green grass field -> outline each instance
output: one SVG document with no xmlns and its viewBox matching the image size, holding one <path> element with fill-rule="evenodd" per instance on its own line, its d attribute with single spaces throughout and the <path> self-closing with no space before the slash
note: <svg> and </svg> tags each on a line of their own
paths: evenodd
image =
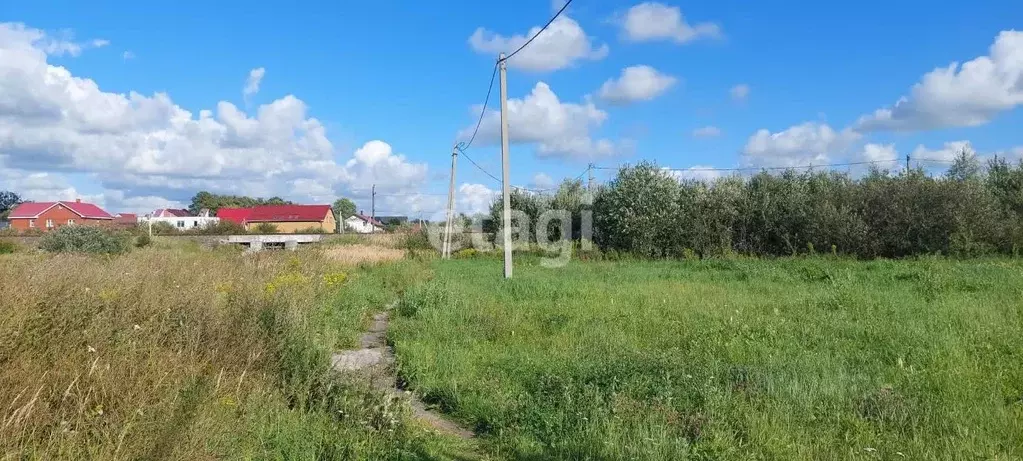
<svg viewBox="0 0 1023 461">
<path fill-rule="evenodd" d="M 562 269 L 542 269 L 535 259 L 519 258 L 514 280 L 501 280 L 500 261 L 485 259 L 437 261 L 433 279 L 406 292 L 389 336 L 395 345 L 400 375 L 427 400 L 479 432 L 486 450 L 505 459 L 1023 459 L 1023 262 L 1005 259 L 969 261 L 932 260 L 863 262 L 821 259 L 687 261 L 683 262 L 575 262 Z"/>
</svg>

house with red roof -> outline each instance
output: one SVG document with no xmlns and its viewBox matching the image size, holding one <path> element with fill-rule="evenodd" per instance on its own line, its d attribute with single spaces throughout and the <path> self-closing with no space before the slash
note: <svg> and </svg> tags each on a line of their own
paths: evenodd
<svg viewBox="0 0 1023 461">
<path fill-rule="evenodd" d="M 11 211 L 8 217 L 10 227 L 19 231 L 39 230 L 44 232 L 68 225 L 110 225 L 114 220 L 113 216 L 94 204 L 83 202 L 79 199 L 73 202 L 67 201 L 45 202 L 25 202 L 20 204 Z"/>
<path fill-rule="evenodd" d="M 137 214 L 131 213 L 118 213 L 114 215 L 113 223 L 119 227 L 127 228 L 134 227 L 138 225 L 138 218 Z"/>
<path fill-rule="evenodd" d="M 334 233 L 336 229 L 336 222 L 330 205 L 266 205 L 247 208 L 222 208 L 217 211 L 217 217 L 222 220 L 235 222 L 244 226 L 247 230 L 252 231 L 261 224 L 266 223 L 275 226 L 280 233 L 292 233 L 314 229 L 318 229 L 325 233 Z"/>
<path fill-rule="evenodd" d="M 384 228 L 382 223 L 372 217 L 364 215 L 360 210 L 360 213 L 355 214 L 344 220 L 345 229 L 361 234 L 367 234 L 379 232 L 383 232 Z"/>
<path fill-rule="evenodd" d="M 245 226 L 248 217 L 251 213 L 252 208 L 221 208 L 216 212 L 216 217 L 223 221 L 228 221 L 236 223 L 240 225 Z"/>
</svg>

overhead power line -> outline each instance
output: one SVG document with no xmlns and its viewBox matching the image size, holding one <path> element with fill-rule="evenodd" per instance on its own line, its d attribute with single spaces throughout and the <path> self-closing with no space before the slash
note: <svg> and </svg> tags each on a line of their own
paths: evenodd
<svg viewBox="0 0 1023 461">
<path fill-rule="evenodd" d="M 482 172 L 491 178 L 499 183 L 502 183 L 502 180 L 498 178 L 483 168 L 478 164 L 470 157 L 463 151 L 460 153 L 473 165 Z"/>
<path fill-rule="evenodd" d="M 572 0 L 568 0 L 541 29 L 524 43 L 517 49 L 505 57 L 503 60 L 506 61 L 514 56 L 523 49 L 527 46 L 548 28 L 567 8 L 572 2 Z"/>
<path fill-rule="evenodd" d="M 590 171 L 591 167 L 588 166 L 587 169 L 586 169 L 577 176 L 573 181 L 577 181 L 579 180 Z"/>
<path fill-rule="evenodd" d="M 503 181 L 482 167 L 465 153 L 472 145 L 481 127 L 483 119 L 486 115 L 490 98 L 499 67 L 502 61 L 506 61 L 515 55 L 527 46 L 548 28 L 567 8 L 572 2 L 572 0 L 568 0 L 537 33 L 530 38 L 517 49 L 502 59 L 495 62 L 485 98 L 481 108 L 480 114 L 473 132 L 468 141 L 464 142 L 460 142 L 455 146 L 463 156 L 475 167 L 486 175 L 499 183 L 503 183 Z M 529 190 L 524 188 L 518 189 Z"/>
<path fill-rule="evenodd" d="M 487 92 L 480 114 L 477 124 L 468 142 L 460 142 L 457 146 L 458 150 L 464 154 L 467 149 L 471 146 L 479 130 L 486 112 L 486 111 L 493 87 L 498 68 L 499 63 L 495 62 Z"/>
</svg>

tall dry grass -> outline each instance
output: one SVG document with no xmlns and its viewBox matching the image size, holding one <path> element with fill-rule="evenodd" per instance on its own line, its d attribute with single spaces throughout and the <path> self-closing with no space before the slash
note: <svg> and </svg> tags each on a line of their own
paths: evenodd
<svg viewBox="0 0 1023 461">
<path fill-rule="evenodd" d="M 322 251 L 325 256 L 331 260 L 343 264 L 351 265 L 366 264 L 372 264 L 391 261 L 395 261 L 403 259 L 405 255 L 405 251 L 399 249 L 374 245 L 360 244 L 353 244 L 349 245 L 334 245 L 323 247 Z"/>
<path fill-rule="evenodd" d="M 345 459 L 356 446 L 363 453 L 390 453 L 395 446 L 426 443 L 405 425 L 396 410 L 365 389 L 340 386 L 328 375 L 326 355 L 334 348 L 352 343 L 366 315 L 422 270 L 404 265 L 370 271 L 353 269 L 347 260 L 328 257 L 315 250 L 244 255 L 234 251 L 180 251 L 148 249 L 117 257 L 17 254 L 0 256 L 0 411 L 0 459 L 198 459 L 232 457 Z"/>
</svg>

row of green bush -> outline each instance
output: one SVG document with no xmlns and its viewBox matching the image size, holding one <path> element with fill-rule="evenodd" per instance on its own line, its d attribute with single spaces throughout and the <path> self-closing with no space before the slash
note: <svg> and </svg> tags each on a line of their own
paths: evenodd
<svg viewBox="0 0 1023 461">
<path fill-rule="evenodd" d="M 650 162 L 620 169 L 609 183 L 596 189 L 588 206 L 580 181 L 566 181 L 553 197 L 516 191 L 511 195 L 512 208 L 526 212 L 533 223 L 546 209 L 567 209 L 573 215 L 572 238 L 580 238 L 582 212 L 592 210 L 592 237 L 601 250 L 655 257 L 708 257 L 734 253 L 763 256 L 828 253 L 866 258 L 939 254 L 966 256 L 989 254 L 1018 254 L 1023 248 L 1023 165 L 996 159 L 983 166 L 976 157 L 964 152 L 944 175 L 930 176 L 922 168 L 895 173 L 874 169 L 861 178 L 834 171 L 760 173 L 747 178 L 736 175 L 708 181 L 682 180 Z M 499 232 L 500 201 L 492 206 L 490 219 L 483 224 L 486 232 Z"/>
</svg>

